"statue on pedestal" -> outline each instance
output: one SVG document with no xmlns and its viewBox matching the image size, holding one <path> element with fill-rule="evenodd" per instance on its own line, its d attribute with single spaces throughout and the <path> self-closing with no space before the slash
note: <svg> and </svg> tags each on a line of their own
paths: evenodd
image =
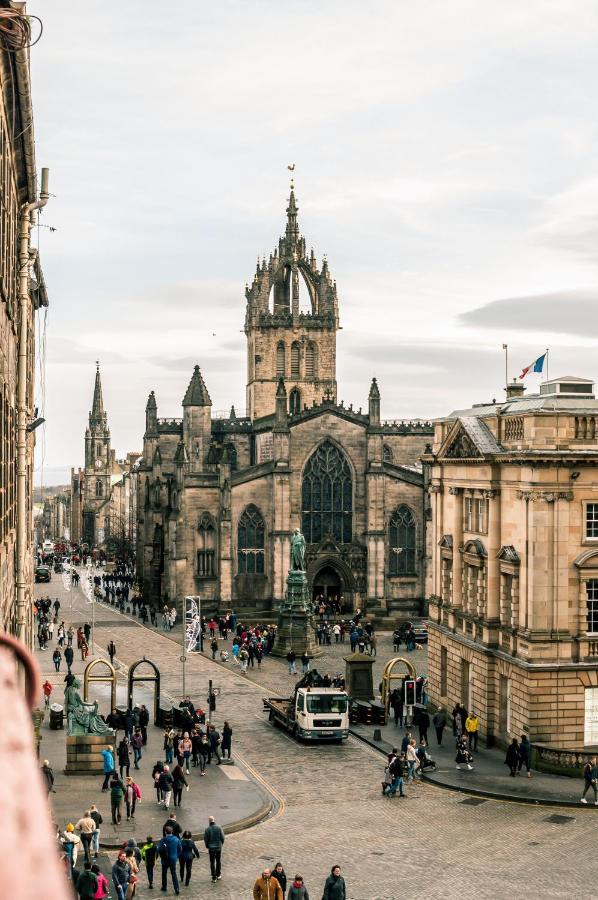
<svg viewBox="0 0 598 900">
<path fill-rule="evenodd" d="M 112 730 L 98 714 L 98 701 L 92 704 L 83 702 L 79 693 L 80 682 L 72 675 L 67 681 L 67 685 L 65 689 L 65 710 L 69 735 L 105 735 L 112 734 Z"/>
<path fill-rule="evenodd" d="M 291 539 L 291 571 L 298 571 L 305 572 L 305 565 L 304 561 L 306 544 L 304 536 L 298 528 L 296 528 Z"/>
</svg>

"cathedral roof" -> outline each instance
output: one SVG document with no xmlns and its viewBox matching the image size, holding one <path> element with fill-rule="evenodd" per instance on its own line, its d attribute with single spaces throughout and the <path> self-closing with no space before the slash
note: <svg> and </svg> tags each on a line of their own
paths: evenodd
<svg viewBox="0 0 598 900">
<path fill-rule="evenodd" d="M 183 406 L 212 406 L 211 399 L 201 374 L 199 366 L 195 365 L 193 374 L 182 403 Z"/>
</svg>

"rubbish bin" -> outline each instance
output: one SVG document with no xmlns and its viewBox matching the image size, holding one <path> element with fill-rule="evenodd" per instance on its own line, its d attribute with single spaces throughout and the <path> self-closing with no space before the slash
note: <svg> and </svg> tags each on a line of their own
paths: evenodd
<svg viewBox="0 0 598 900">
<path fill-rule="evenodd" d="M 64 707 L 57 703 L 50 704 L 49 728 L 52 730 L 60 730 L 64 728 L 63 717 L 64 719 Z"/>
</svg>

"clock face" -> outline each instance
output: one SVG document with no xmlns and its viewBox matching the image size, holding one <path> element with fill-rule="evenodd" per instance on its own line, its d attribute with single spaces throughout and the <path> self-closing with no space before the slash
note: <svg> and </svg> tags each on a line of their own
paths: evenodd
<svg viewBox="0 0 598 900">
<path fill-rule="evenodd" d="M 103 462 L 101 458 L 97 458 L 95 462 L 95 466 L 98 470 L 102 468 L 103 466 Z"/>
</svg>

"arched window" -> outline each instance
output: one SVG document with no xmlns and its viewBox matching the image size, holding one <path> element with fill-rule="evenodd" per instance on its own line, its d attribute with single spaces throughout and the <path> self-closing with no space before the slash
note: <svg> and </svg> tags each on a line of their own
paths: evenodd
<svg viewBox="0 0 598 900">
<path fill-rule="evenodd" d="M 102 498 L 103 496 L 103 482 L 99 479 L 96 480 L 95 490 L 96 494 L 96 498 Z"/>
<path fill-rule="evenodd" d="M 102 444 L 98 443 L 96 449 L 96 453 L 97 457 L 101 457 L 102 451 Z"/>
<path fill-rule="evenodd" d="M 325 440 L 313 454 L 305 467 L 302 486 L 302 530 L 308 543 L 319 543 L 325 536 L 331 536 L 339 542 L 346 543 L 352 541 L 352 481 L 351 472 L 346 457 L 331 441 Z"/>
<path fill-rule="evenodd" d="M 300 392 L 297 388 L 293 388 L 289 395 L 289 412 L 291 415 L 299 413 L 301 410 L 301 396 Z"/>
<path fill-rule="evenodd" d="M 293 342 L 291 349 L 291 378 L 300 378 L 300 348 L 298 342 Z"/>
<path fill-rule="evenodd" d="M 393 454 L 391 449 L 386 443 L 383 447 L 383 462 L 393 463 Z"/>
<path fill-rule="evenodd" d="M 238 523 L 237 540 L 238 574 L 264 574 L 265 564 L 265 524 L 262 516 L 258 509 L 252 504 L 245 509 Z"/>
<path fill-rule="evenodd" d="M 390 521 L 389 566 L 389 575 L 402 575 L 407 576 L 416 574 L 416 524 L 412 511 L 405 505 L 398 507 Z"/>
<path fill-rule="evenodd" d="M 307 345 L 305 357 L 305 373 L 306 377 L 315 377 L 317 373 L 317 349 L 316 345 L 312 340 Z"/>
<path fill-rule="evenodd" d="M 236 471 L 238 463 L 237 456 L 237 450 L 233 442 L 227 442 L 224 447 L 224 453 L 227 460 L 231 468 L 231 471 Z"/>
<path fill-rule="evenodd" d="M 214 577 L 216 574 L 216 560 L 215 556 L 216 542 L 216 531 L 214 521 L 210 514 L 206 512 L 201 517 L 198 526 L 197 572 L 198 577 Z"/>
<path fill-rule="evenodd" d="M 280 341 L 277 346 L 276 359 L 276 375 L 280 377 L 284 377 L 286 373 L 286 350 L 284 342 Z"/>
</svg>

